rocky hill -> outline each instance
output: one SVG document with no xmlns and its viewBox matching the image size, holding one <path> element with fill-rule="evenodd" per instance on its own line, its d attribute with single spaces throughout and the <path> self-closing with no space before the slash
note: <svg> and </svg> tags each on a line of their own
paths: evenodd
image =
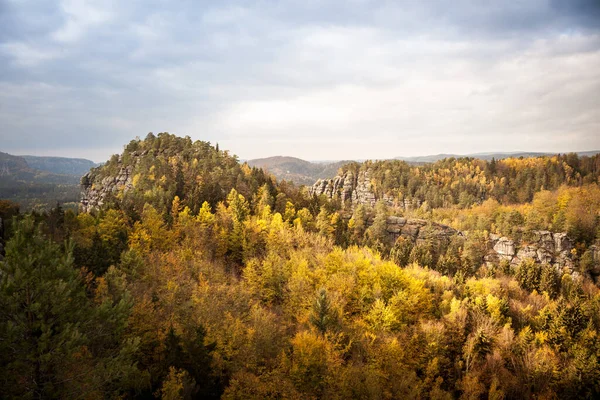
<svg viewBox="0 0 600 400">
<path fill-rule="evenodd" d="M 232 188 L 250 199 L 257 188 L 267 183 L 274 188 L 274 184 L 263 170 L 241 165 L 236 158 L 225 151 L 220 151 L 207 142 L 199 141 L 194 142 L 188 137 L 182 138 L 166 133 L 156 135 L 150 134 L 143 140 L 134 140 L 129 143 L 122 154 L 113 156 L 106 164 L 93 169 L 81 178 L 81 192 L 80 211 L 88 212 L 108 207 L 120 208 L 134 214 L 141 213 L 145 204 L 150 204 L 162 213 L 166 214 L 170 212 L 174 198 L 179 197 L 181 207 L 187 206 L 195 213 L 205 200 L 213 206 L 225 199 Z"/>
<path fill-rule="evenodd" d="M 309 189 L 309 194 L 339 200 L 344 207 L 353 207 L 358 204 L 373 205 L 381 199 L 389 205 L 404 208 L 418 207 L 425 202 L 432 208 L 455 206 L 463 208 L 480 203 L 491 198 L 503 203 L 521 203 L 531 201 L 534 194 L 542 190 L 554 190 L 563 185 L 576 186 L 597 181 L 600 176 L 600 155 L 578 157 L 575 153 L 561 156 L 524 158 L 511 158 L 489 161 L 465 158 L 461 159 L 447 159 L 422 165 L 416 165 L 397 160 L 369 161 L 362 163 L 349 163 L 340 168 L 338 175 L 330 179 L 319 179 Z"/>
<path fill-rule="evenodd" d="M 331 179 L 318 179 L 309 189 L 309 194 L 317 196 L 323 195 L 330 199 L 337 199 L 341 200 L 342 205 L 346 207 L 353 207 L 359 204 L 367 205 L 373 207 L 377 201 L 381 199 L 389 206 L 398 206 L 404 208 L 408 208 L 414 205 L 418 207 L 422 201 L 416 199 L 412 200 L 406 199 L 401 200 L 385 193 L 378 193 L 374 190 L 374 186 L 371 177 L 371 171 L 367 168 L 353 169 L 355 170 L 348 169 Z"/>
</svg>

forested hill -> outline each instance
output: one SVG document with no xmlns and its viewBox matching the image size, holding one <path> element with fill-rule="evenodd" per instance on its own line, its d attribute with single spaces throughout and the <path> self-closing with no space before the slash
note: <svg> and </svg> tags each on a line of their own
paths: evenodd
<svg viewBox="0 0 600 400">
<path fill-rule="evenodd" d="M 122 208 L 132 213 L 141 213 L 145 204 L 150 204 L 162 213 L 168 213 L 171 209 L 173 199 L 177 197 L 180 207 L 187 207 L 193 212 L 197 212 L 205 201 L 212 206 L 225 199 L 233 187 L 241 194 L 249 199 L 265 184 L 270 196 L 275 197 L 280 193 L 274 180 L 260 168 L 255 168 L 238 162 L 237 158 L 212 146 L 208 142 L 198 141 L 193 142 L 189 137 L 182 138 L 166 133 L 159 133 L 158 135 L 150 134 L 143 140 L 132 140 L 121 155 L 115 155 L 104 165 L 94 169 L 82 178 L 83 196 L 81 204 L 84 211 L 113 207 Z M 285 194 L 281 193 L 280 200 L 285 208 Z"/>
<path fill-rule="evenodd" d="M 7 153 L 0 152 L 0 177 L 9 178 L 17 181 L 70 184 L 75 184 L 79 182 L 80 177 L 87 173 L 89 170 L 97 165 L 93 162 L 89 160 L 73 158 L 53 157 L 21 156 L 12 155 Z"/>
<path fill-rule="evenodd" d="M 385 200 L 388 204 L 403 207 L 420 206 L 425 203 L 430 208 L 457 206 L 464 208 L 491 198 L 503 203 L 521 203 L 531 201 L 535 193 L 544 190 L 554 190 L 562 185 L 577 186 L 598 182 L 600 174 L 600 155 L 582 156 L 573 153 L 565 155 L 546 156 L 527 158 L 509 158 L 489 161 L 471 158 L 449 158 L 419 166 L 411 165 L 403 161 L 393 160 L 352 163 L 343 166 L 340 175 L 330 180 L 318 180 L 311 189 L 311 193 L 339 199 L 343 202 L 356 202 L 374 205 L 377 200 Z"/>
</svg>

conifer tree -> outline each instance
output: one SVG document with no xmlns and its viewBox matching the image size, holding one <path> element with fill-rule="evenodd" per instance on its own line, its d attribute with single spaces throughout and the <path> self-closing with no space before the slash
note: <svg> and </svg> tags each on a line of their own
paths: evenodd
<svg viewBox="0 0 600 400">
<path fill-rule="evenodd" d="M 310 321 L 317 329 L 321 334 L 325 334 L 335 321 L 334 320 L 334 316 L 332 312 L 331 306 L 327 291 L 325 288 L 321 288 L 318 292 L 315 300 L 313 304 L 312 312 L 310 317 Z"/>
<path fill-rule="evenodd" d="M 99 307 L 94 307 L 87 297 L 85 288 L 79 274 L 73 267 L 72 244 L 67 244 L 66 252 L 62 247 L 46 239 L 30 217 L 18 223 L 14 237 L 8 242 L 6 258 L 0 265 L 0 392 L 6 397 L 47 398 L 79 398 L 84 392 L 101 394 L 104 386 L 111 385 L 129 375 L 139 372 L 132 365 L 131 356 L 135 351 L 135 342 L 124 342 L 119 339 L 123 324 L 127 318 L 128 306 L 126 298 L 114 305 L 111 300 L 103 301 Z"/>
</svg>

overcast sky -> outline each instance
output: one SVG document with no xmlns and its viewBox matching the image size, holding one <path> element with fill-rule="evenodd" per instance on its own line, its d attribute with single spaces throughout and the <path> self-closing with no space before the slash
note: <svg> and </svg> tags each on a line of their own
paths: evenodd
<svg viewBox="0 0 600 400">
<path fill-rule="evenodd" d="M 266 1 L 69 0 L 0 0 L 0 151 L 16 154 L 58 155 L 103 161 L 134 137 L 165 131 L 218 144 L 245 159 L 286 154 L 311 160 L 367 158 L 493 151 L 568 151 L 600 149 L 600 0 L 529 0 L 525 1 L 437 0 L 430 1 L 308 0 Z"/>
</svg>

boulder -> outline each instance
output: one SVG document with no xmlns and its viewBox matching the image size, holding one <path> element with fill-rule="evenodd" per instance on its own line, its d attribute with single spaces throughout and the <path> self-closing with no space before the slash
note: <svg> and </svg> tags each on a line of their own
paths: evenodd
<svg viewBox="0 0 600 400">
<path fill-rule="evenodd" d="M 387 219 L 388 226 L 389 225 L 403 225 L 406 223 L 406 219 L 402 217 L 394 216 L 389 216 Z"/>
<path fill-rule="evenodd" d="M 393 224 L 388 224 L 386 228 L 387 233 L 398 234 L 401 232 L 402 226 L 403 225 Z"/>
</svg>

